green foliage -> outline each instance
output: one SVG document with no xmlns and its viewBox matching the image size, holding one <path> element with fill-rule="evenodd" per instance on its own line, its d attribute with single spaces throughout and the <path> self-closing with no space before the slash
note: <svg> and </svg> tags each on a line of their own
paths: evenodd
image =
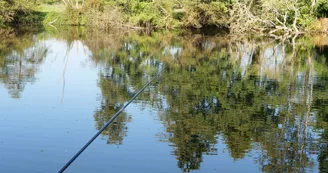
<svg viewBox="0 0 328 173">
<path fill-rule="evenodd" d="M 190 27 L 194 27 L 199 28 L 205 25 L 226 25 L 227 23 L 228 12 L 227 3 L 220 1 L 209 1 L 193 0 L 191 1 L 183 1 L 183 7 L 181 8 L 185 9 L 185 13 L 184 17 L 182 21 L 184 26 Z"/>
<path fill-rule="evenodd" d="M 327 17 L 328 15 L 328 1 L 324 0 L 318 0 L 317 5 L 316 3 L 317 16 L 320 17 Z"/>
<path fill-rule="evenodd" d="M 41 22 L 43 18 L 46 15 L 43 13 L 37 12 L 33 10 L 33 6 L 38 5 L 39 1 L 37 0 L 32 1 L 28 0 L 1 0 L 0 3 L 0 24 L 8 23 L 15 24 L 29 24 L 34 23 Z"/>
<path fill-rule="evenodd" d="M 55 4 L 61 1 L 59 0 L 41 0 L 43 2 L 41 3 L 47 4 L 51 4 L 49 5 Z"/>
<path fill-rule="evenodd" d="M 37 0 L 33 1 L 23 0 L 0 0 L 0 25 L 7 23 L 34 23 L 39 21 L 45 19 L 43 23 L 47 24 L 50 22 L 55 25 L 84 25 L 100 29 L 108 30 L 113 27 L 120 28 L 136 28 L 141 27 L 151 29 L 170 29 L 179 27 L 190 28 L 214 27 L 227 28 L 232 33 L 240 33 L 253 31 L 281 35 L 296 33 L 307 30 L 308 31 L 314 30 L 324 32 L 326 27 L 318 25 L 318 18 L 327 15 L 328 7 L 328 2 L 325 0 L 312 1 L 304 0 L 294 0 L 290 1 L 280 0 L 245 0 L 241 1 L 219 0 L 114 0 L 42 0 Z"/>
<path fill-rule="evenodd" d="M 67 8 L 64 12 L 65 13 L 59 12 L 52 12 L 48 13 L 43 21 L 44 24 L 53 23 L 54 23 L 57 25 L 69 25 L 78 26 L 85 25 L 86 23 L 86 15 L 84 15 L 81 11 L 83 10 L 71 8 Z"/>
<path fill-rule="evenodd" d="M 172 7 L 174 4 L 173 0 L 161 1 L 158 0 L 152 1 L 132 0 L 134 1 L 129 1 L 125 3 L 119 2 L 123 6 L 122 10 L 126 15 L 127 20 L 131 23 L 135 25 L 144 26 L 153 26 L 159 28 L 170 27 L 170 28 L 175 25 L 177 21 L 172 17 Z"/>
</svg>

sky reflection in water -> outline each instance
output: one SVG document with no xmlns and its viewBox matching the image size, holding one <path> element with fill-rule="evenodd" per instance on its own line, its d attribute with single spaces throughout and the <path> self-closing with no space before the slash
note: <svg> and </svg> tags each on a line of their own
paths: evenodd
<svg viewBox="0 0 328 173">
<path fill-rule="evenodd" d="M 218 36 L 212 37 L 197 34 L 183 33 L 154 33 L 150 36 L 134 33 L 124 34 L 90 33 L 77 28 L 72 28 L 60 33 L 53 31 L 24 31 L 8 30 L 1 32 L 0 63 L 0 107 L 2 111 L 0 118 L 0 172 L 56 172 L 99 129 L 157 72 L 159 67 L 166 63 L 162 76 L 121 114 L 117 119 L 71 166 L 67 172 L 209 172 L 326 172 L 328 168 L 327 156 L 328 124 L 328 99 L 327 86 L 328 72 L 327 47 L 318 44 L 318 38 L 301 37 L 283 42 L 271 40 L 267 38 L 252 38 L 238 39 Z"/>
</svg>

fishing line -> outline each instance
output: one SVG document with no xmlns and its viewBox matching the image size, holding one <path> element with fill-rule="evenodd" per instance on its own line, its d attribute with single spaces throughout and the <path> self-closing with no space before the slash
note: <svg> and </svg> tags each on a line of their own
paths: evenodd
<svg viewBox="0 0 328 173">
<path fill-rule="evenodd" d="M 162 65 L 162 69 L 159 70 L 159 71 L 148 83 L 144 85 L 144 87 L 140 90 L 130 99 L 128 103 L 127 103 L 115 114 L 114 115 L 99 131 L 83 146 L 61 169 L 58 173 L 62 173 L 72 164 L 87 147 L 103 132 L 118 116 L 124 111 L 126 107 L 138 97 L 145 89 L 146 88 L 160 75 L 164 68 L 163 67 Z"/>
</svg>

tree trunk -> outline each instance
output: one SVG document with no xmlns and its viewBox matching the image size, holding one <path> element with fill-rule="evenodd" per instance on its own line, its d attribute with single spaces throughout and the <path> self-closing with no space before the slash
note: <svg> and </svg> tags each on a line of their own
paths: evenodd
<svg viewBox="0 0 328 173">
<path fill-rule="evenodd" d="M 299 13 L 299 12 L 296 6 L 297 6 L 297 0 L 296 0 L 293 6 L 293 11 L 294 9 L 295 15 L 293 25 L 293 27 L 296 33 L 299 33 L 299 31 L 297 27 L 297 21 Z"/>
<path fill-rule="evenodd" d="M 314 8 L 316 4 L 316 0 L 312 0 L 311 9 L 311 14 L 313 14 Z"/>
</svg>

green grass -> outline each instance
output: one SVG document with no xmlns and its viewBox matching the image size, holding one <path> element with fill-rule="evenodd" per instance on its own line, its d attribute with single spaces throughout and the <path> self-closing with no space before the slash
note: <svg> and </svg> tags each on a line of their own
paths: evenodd
<svg viewBox="0 0 328 173">
<path fill-rule="evenodd" d="M 64 11 L 65 9 L 65 8 L 64 4 L 60 4 L 62 3 L 58 4 L 43 4 L 38 6 L 33 10 L 45 13 L 55 12 L 59 12 L 60 13 Z"/>
</svg>

